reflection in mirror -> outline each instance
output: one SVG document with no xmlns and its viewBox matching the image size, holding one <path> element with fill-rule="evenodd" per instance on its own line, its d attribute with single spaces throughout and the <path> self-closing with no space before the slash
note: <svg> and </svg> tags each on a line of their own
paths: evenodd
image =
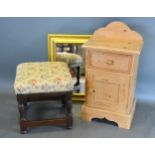
<svg viewBox="0 0 155 155">
<path fill-rule="evenodd" d="M 57 61 L 63 61 L 67 63 L 70 69 L 72 77 L 74 78 L 74 92 L 76 93 L 80 93 L 84 94 L 85 92 L 85 80 L 84 75 L 85 77 L 84 60 L 84 50 L 81 48 L 82 44 L 72 43 L 57 43 L 56 46 L 56 57 Z"/>
</svg>

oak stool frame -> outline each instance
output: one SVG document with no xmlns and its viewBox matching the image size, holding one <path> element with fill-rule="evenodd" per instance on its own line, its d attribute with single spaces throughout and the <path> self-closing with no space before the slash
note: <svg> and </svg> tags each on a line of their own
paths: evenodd
<svg viewBox="0 0 155 155">
<path fill-rule="evenodd" d="M 19 122 L 20 124 L 20 128 L 21 134 L 26 134 L 29 128 L 33 128 L 41 126 L 56 125 L 60 125 L 64 126 L 68 129 L 71 129 L 73 125 L 72 110 L 72 91 L 68 91 L 64 92 L 44 93 L 26 94 L 18 94 L 16 95 L 18 103 L 18 106 L 20 118 Z M 59 118 L 35 120 L 28 120 L 26 119 L 27 103 L 30 102 L 37 101 L 58 100 L 56 99 L 61 99 L 62 103 L 65 113 L 65 117 L 63 118 Z"/>
</svg>

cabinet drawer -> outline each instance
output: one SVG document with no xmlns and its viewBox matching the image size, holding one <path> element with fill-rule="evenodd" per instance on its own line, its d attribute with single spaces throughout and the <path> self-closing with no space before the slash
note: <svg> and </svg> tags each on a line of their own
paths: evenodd
<svg viewBox="0 0 155 155">
<path fill-rule="evenodd" d="M 130 71 L 131 61 L 132 57 L 128 55 L 117 54 L 102 52 L 104 51 L 88 51 L 88 63 L 89 67 L 100 68 L 98 69 L 103 69 L 111 71 L 115 71 L 129 73 Z"/>
</svg>

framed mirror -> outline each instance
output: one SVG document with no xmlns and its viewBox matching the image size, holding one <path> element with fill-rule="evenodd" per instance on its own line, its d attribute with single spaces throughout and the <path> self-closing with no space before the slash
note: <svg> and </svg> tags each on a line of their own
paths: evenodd
<svg viewBox="0 0 155 155">
<path fill-rule="evenodd" d="M 92 36 L 90 35 L 72 35 L 52 34 L 48 34 L 48 60 L 51 61 L 67 61 L 67 65 L 68 64 L 73 78 L 75 82 L 74 87 L 73 100 L 76 101 L 84 101 L 85 91 L 85 68 L 84 55 L 85 57 L 84 51 L 81 46 Z"/>
</svg>

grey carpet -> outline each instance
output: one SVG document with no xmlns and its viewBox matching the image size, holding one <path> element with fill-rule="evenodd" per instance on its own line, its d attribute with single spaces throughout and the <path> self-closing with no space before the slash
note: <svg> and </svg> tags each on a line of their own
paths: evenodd
<svg viewBox="0 0 155 155">
<path fill-rule="evenodd" d="M 88 137 L 101 138 L 106 137 L 113 138 L 118 137 L 116 138 L 122 137 L 127 138 L 132 137 L 130 138 L 143 137 L 155 137 L 155 104 L 147 102 L 137 102 L 136 112 L 135 113 L 134 118 L 131 129 L 129 130 L 121 129 L 116 126 L 98 121 L 86 122 L 80 119 L 80 112 L 81 104 L 79 103 L 74 103 L 73 106 L 74 121 L 74 125 L 73 129 L 69 130 L 65 129 L 62 127 L 51 126 L 41 127 L 33 129 L 30 130 L 28 134 L 24 135 L 19 134 L 18 116 L 18 112 L 16 99 L 14 95 L 15 94 L 8 94 L 6 93 L 0 96 L 0 137 L 4 137 L 31 138 L 36 137 L 41 138 L 48 138 L 52 137 L 59 138 L 84 138 Z M 45 109 L 39 109 L 34 112 L 39 111 L 40 117 L 45 110 L 48 109 L 48 103 L 46 103 L 46 107 L 43 108 Z"/>
</svg>

